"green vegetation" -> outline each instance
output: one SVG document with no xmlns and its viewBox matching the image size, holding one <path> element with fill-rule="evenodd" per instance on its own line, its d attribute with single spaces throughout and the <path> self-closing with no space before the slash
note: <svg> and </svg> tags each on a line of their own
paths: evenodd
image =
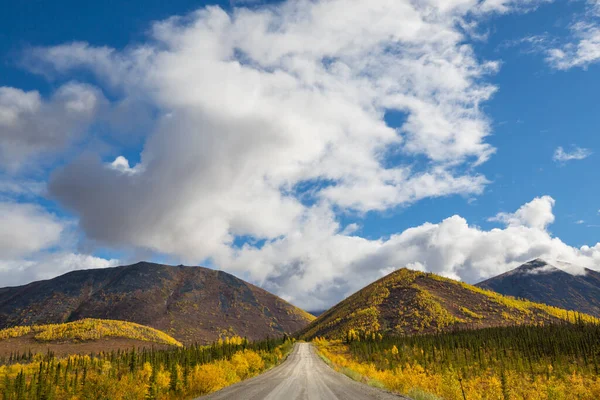
<svg viewBox="0 0 600 400">
<path fill-rule="evenodd" d="M 415 399 L 478 400 L 567 400 L 571 399 L 594 400 L 600 398 L 600 325 L 587 323 L 581 319 L 575 323 L 560 323 L 542 326 L 511 326 L 412 336 L 377 336 L 361 334 L 353 336 L 349 342 L 314 340 L 321 354 L 339 369 L 351 370 L 363 380 L 372 379 L 382 383 L 387 389 L 406 394 Z"/>
<path fill-rule="evenodd" d="M 108 337 L 116 337 L 132 339 L 176 346 L 183 346 L 180 342 L 161 331 L 146 326 L 124 321 L 93 319 L 85 319 L 77 321 L 61 324 L 38 325 L 30 326 L 21 326 L 0 330 L 0 340 L 25 336 L 31 334 L 37 341 L 82 341 L 97 340 Z"/>
<path fill-rule="evenodd" d="M 115 351 L 86 356 L 72 356 L 60 360 L 50 353 L 45 355 L 20 354 L 16 353 L 0 361 L 0 396 L 3 400 L 42 399 L 48 400 L 79 399 L 141 400 L 154 399 L 166 400 L 191 398 L 215 391 L 244 379 L 254 376 L 280 362 L 291 349 L 294 342 L 285 339 L 269 340 L 251 343 L 238 337 L 224 339 L 209 346 L 190 346 L 173 348 L 168 350 L 143 349 L 123 351 Z"/>
</svg>

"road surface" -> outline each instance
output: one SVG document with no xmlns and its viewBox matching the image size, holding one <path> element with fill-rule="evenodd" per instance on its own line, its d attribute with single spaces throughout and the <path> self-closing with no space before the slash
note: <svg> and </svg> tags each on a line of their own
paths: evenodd
<svg viewBox="0 0 600 400">
<path fill-rule="evenodd" d="M 354 381 L 342 374 L 336 372 L 324 363 L 317 355 L 311 344 L 307 343 L 298 343 L 285 362 L 273 369 L 261 375 L 228 387 L 212 394 L 198 398 L 198 400 L 352 400 L 374 399 L 383 400 L 401 400 L 406 398 L 382 391 Z"/>
</svg>

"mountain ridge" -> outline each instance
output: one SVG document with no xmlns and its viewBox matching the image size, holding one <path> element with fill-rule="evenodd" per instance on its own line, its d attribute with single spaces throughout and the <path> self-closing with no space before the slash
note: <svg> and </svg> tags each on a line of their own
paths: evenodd
<svg viewBox="0 0 600 400">
<path fill-rule="evenodd" d="M 600 273 L 591 269 L 581 268 L 582 274 L 572 273 L 568 270 L 577 271 L 576 267 L 567 264 L 562 268 L 557 267 L 540 258 L 528 262 L 512 270 L 480 282 L 476 286 L 497 292 L 501 294 L 543 303 L 562 308 L 581 312 L 600 317 Z"/>
<path fill-rule="evenodd" d="M 405 335 L 444 332 L 453 330 L 515 325 L 552 323 L 567 320 L 573 322 L 579 319 L 598 322 L 591 316 L 568 311 L 545 305 L 503 296 L 497 293 L 433 274 L 401 268 L 360 290 L 327 311 L 298 333 L 304 338 L 324 337 L 338 339 L 354 332 Z"/>
<path fill-rule="evenodd" d="M 174 266 L 144 262 L 130 265 L 100 269 L 90 269 L 73 271 L 52 279 L 34 282 L 25 285 L 0 289 L 0 329 L 13 326 L 70 322 L 86 318 L 115 319 L 129 321 L 159 329 L 185 343 L 206 343 L 224 336 L 245 336 L 252 340 L 292 333 L 306 325 L 314 317 L 268 292 L 225 272 L 202 267 Z"/>
</svg>

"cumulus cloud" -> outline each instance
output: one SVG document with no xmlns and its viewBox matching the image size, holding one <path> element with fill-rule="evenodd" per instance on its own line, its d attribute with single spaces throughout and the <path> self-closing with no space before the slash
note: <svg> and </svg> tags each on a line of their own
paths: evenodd
<svg viewBox="0 0 600 400">
<path fill-rule="evenodd" d="M 555 151 L 553 158 L 554 162 L 565 163 L 574 160 L 582 160 L 587 158 L 592 155 L 592 152 L 588 149 L 577 147 L 575 146 L 572 151 L 565 151 L 562 147 L 558 147 Z"/>
<path fill-rule="evenodd" d="M 0 202 L 0 259 L 4 259 L 17 258 L 37 252 L 57 244 L 63 230 L 63 226 L 57 218 L 38 206 L 30 204 L 7 202 Z"/>
<path fill-rule="evenodd" d="M 49 99 L 43 99 L 37 90 L 26 92 L 16 88 L 0 86 L 0 168 L 11 170 L 16 170 L 25 163 L 31 163 L 33 158 L 45 153 L 59 150 L 69 143 L 73 137 L 79 135 L 82 131 L 94 118 L 101 104 L 105 101 L 103 95 L 96 89 L 86 84 L 71 82 L 58 88 Z"/>
<path fill-rule="evenodd" d="M 549 196 L 544 196 L 535 199 L 519 208 L 515 213 L 500 213 L 488 220 L 493 221 L 502 222 L 509 226 L 524 226 L 543 230 L 550 224 L 554 222 L 555 218 L 553 212 L 553 208 L 555 204 L 555 200 Z"/>
<path fill-rule="evenodd" d="M 358 225 L 340 226 L 340 213 L 359 215 L 408 205 L 428 197 L 481 194 L 488 182 L 476 169 L 496 152 L 487 141 L 491 124 L 480 108 L 497 90 L 487 79 L 499 69 L 499 63 L 478 58 L 467 36 L 473 23 L 492 14 L 532 8 L 543 1 L 479 0 L 376 1 L 342 0 L 320 1 L 299 0 L 246 8 L 235 8 L 229 13 L 215 6 L 155 23 L 148 42 L 120 50 L 77 42 L 32 50 L 25 61 L 31 70 L 62 78 L 79 69 L 89 71 L 124 104 L 148 103 L 158 117 L 145 139 L 138 162 L 132 163 L 123 155 L 108 161 L 87 152 L 53 173 L 47 189 L 52 197 L 79 217 L 79 224 L 88 239 L 110 247 L 140 249 L 170 255 L 192 264 L 210 258 L 213 265 L 242 276 L 306 308 L 324 308 L 384 274 L 405 265 L 473 282 L 539 256 L 564 258 L 582 265 L 597 265 L 600 246 L 575 249 L 552 237 L 545 228 L 554 220 L 552 197 L 541 197 L 511 213 L 498 214 L 494 219 L 505 224 L 504 229 L 482 230 L 456 215 L 436 224 L 423 224 L 387 238 L 371 240 L 356 235 Z M 388 126 L 385 116 L 392 111 L 406 117 L 400 126 Z M 30 271 L 45 271 L 45 260 L 32 261 Z M 21 109 L 34 103 L 24 91 Z M 236 244 L 239 238 L 250 238 L 242 247 Z"/>
<path fill-rule="evenodd" d="M 67 224 L 38 205 L 26 203 L 0 202 L 0 287 L 21 285 L 32 281 L 51 278 L 73 270 L 95 268 L 103 268 L 117 265 L 118 260 L 113 259 L 109 260 L 85 254 L 75 253 L 64 249 L 67 233 Z"/>
<path fill-rule="evenodd" d="M 31 282 L 41 280 L 50 279 L 68 272 L 76 270 L 113 267 L 118 265 L 118 260 L 108 260 L 101 258 L 88 255 L 66 252 L 59 252 L 57 253 L 46 253 L 32 259 L 4 260 L 0 258 L 0 280 L 2 287 L 9 286 L 17 286 Z"/>
<path fill-rule="evenodd" d="M 409 1 L 337 2 L 290 1 L 276 5 L 234 9 L 230 14 L 218 7 L 206 7 L 184 17 L 176 17 L 154 24 L 152 41 L 123 51 L 76 42 L 49 48 L 36 48 L 29 54 L 28 66 L 65 75 L 76 69 L 90 70 L 104 83 L 125 96 L 142 93 L 160 112 L 154 131 L 147 137 L 139 164 L 132 166 L 123 156 L 108 164 L 92 157 L 81 158 L 54 174 L 49 187 L 51 195 L 79 215 L 82 227 L 90 238 L 109 245 L 132 246 L 175 255 L 194 261 L 228 252 L 236 235 L 269 240 L 290 234 L 309 212 L 305 200 L 332 208 L 362 212 L 381 211 L 429 197 L 481 194 L 488 181 L 472 168 L 488 160 L 495 149 L 485 141 L 490 132 L 489 121 L 479 108 L 496 90 L 484 80 L 498 69 L 498 63 L 478 60 L 456 20 L 465 18 L 483 3 L 475 1 L 431 2 L 427 8 Z M 406 122 L 400 127 L 386 125 L 385 115 L 392 110 L 406 114 Z M 500 11 L 514 2 L 486 2 L 486 11 Z"/>
<path fill-rule="evenodd" d="M 358 226 L 342 227 L 331 209 L 322 205 L 312 207 L 305 213 L 291 233 L 257 246 L 248 243 L 231 251 L 220 252 L 214 260 L 219 267 L 252 281 L 298 305 L 308 309 L 326 308 L 382 276 L 402 267 L 432 272 L 473 283 L 507 271 L 535 258 L 542 258 L 574 273 L 581 272 L 581 267 L 598 269 L 600 265 L 600 242 L 594 246 L 571 247 L 549 233 L 546 226 L 554 219 L 551 211 L 555 201 L 546 195 L 524 205 L 514 212 L 498 218 L 506 224 L 505 228 L 487 230 L 471 225 L 462 217 L 454 215 L 438 223 L 427 223 L 411 228 L 387 238 L 370 240 L 352 234 Z M 116 266 L 120 262 L 66 251 L 53 253 L 46 252 L 20 259 L 0 259 L 0 281 L 7 285 L 23 284 L 34 280 L 47 279 L 72 270 Z M 43 248 L 56 242 L 56 237 L 32 248 L 21 250 L 20 255 Z"/>
<path fill-rule="evenodd" d="M 571 247 L 549 233 L 545 228 L 554 218 L 551 212 L 554 200 L 547 195 L 533 200 L 511 214 L 506 214 L 501 218 L 506 224 L 505 228 L 485 230 L 470 224 L 457 214 L 438 223 L 428 223 L 408 229 L 387 239 L 371 240 L 343 233 L 332 215 L 322 209 L 314 209 L 312 215 L 296 233 L 267 243 L 261 249 L 247 245 L 220 262 L 236 274 L 249 273 L 252 280 L 298 304 L 309 309 L 319 309 L 328 307 L 378 278 L 399 268 L 404 267 L 432 272 L 471 283 L 475 283 L 517 267 L 535 258 L 542 258 L 552 263 L 559 261 L 573 263 L 573 270 L 577 267 L 600 268 L 600 242 L 594 246 Z"/>
</svg>

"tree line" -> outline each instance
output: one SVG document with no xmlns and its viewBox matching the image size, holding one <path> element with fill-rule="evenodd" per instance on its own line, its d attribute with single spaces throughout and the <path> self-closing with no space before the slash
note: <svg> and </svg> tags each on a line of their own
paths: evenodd
<svg viewBox="0 0 600 400">
<path fill-rule="evenodd" d="M 286 338 L 268 339 L 251 343 L 244 338 L 234 337 L 208 345 L 194 345 L 170 349 L 136 348 L 85 355 L 76 355 L 61 359 L 50 352 L 44 355 L 27 352 L 20 354 L 16 352 L 0 360 L 0 395 L 2 400 L 107 399 L 173 399 L 190 398 L 211 392 L 254 375 L 278 363 L 292 346 L 292 342 Z"/>
</svg>

